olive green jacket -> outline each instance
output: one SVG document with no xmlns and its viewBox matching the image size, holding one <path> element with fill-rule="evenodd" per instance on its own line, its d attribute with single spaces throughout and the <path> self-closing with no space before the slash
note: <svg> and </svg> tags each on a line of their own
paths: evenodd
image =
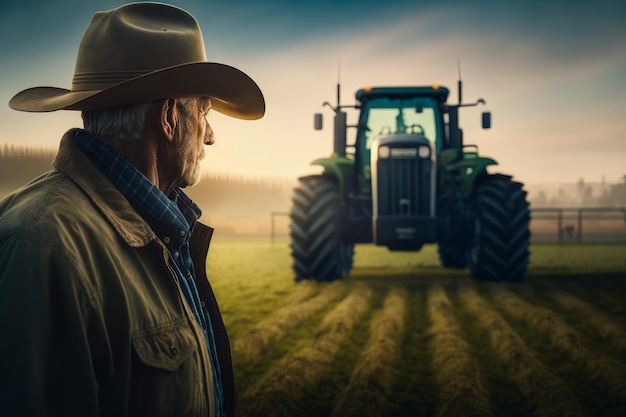
<svg viewBox="0 0 626 417">
<path fill-rule="evenodd" d="M 213 385 L 211 363 L 202 332 L 185 301 L 175 274 L 168 264 L 168 252 L 148 225 L 109 181 L 73 143 L 71 130 L 63 138 L 52 170 L 0 201 L 0 416 L 213 416 Z M 205 271 L 206 259 L 212 228 L 197 223 L 190 242 L 201 298 L 207 303 L 215 335 L 224 389 L 226 415 L 234 415 L 234 388 L 230 347 L 226 331 Z"/>
</svg>

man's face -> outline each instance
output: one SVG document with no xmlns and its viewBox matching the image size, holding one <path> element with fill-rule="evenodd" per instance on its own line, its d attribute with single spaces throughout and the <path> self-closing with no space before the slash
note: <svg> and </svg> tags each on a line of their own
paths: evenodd
<svg viewBox="0 0 626 417">
<path fill-rule="evenodd" d="M 205 155 L 205 144 L 209 145 L 214 142 L 213 132 L 206 118 L 211 106 L 210 98 L 195 98 L 187 102 L 185 108 L 181 113 L 182 116 L 180 133 L 182 138 L 182 144 L 177 155 L 177 164 L 181 174 L 180 187 L 186 187 L 195 185 L 200 179 L 201 175 L 201 161 Z M 181 106 L 184 104 L 180 103 L 177 105 Z"/>
</svg>

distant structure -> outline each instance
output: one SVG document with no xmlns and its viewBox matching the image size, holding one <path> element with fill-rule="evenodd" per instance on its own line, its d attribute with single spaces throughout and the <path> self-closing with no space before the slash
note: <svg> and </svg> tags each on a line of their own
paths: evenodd
<svg viewBox="0 0 626 417">
<path fill-rule="evenodd" d="M 600 183 L 590 183 L 585 181 L 582 177 L 574 183 L 567 184 L 563 184 L 556 189 L 547 189 L 539 187 L 534 190 L 532 186 L 529 187 L 529 198 L 533 208 L 542 207 L 549 207 L 553 208 L 564 207 L 574 208 L 583 207 L 626 207 L 626 175 L 621 176 L 617 183 L 611 184 L 606 182 L 605 176 L 603 175 Z"/>
</svg>

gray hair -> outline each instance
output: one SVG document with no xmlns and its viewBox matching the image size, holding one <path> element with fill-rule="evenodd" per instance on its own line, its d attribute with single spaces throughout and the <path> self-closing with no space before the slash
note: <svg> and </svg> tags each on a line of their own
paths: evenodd
<svg viewBox="0 0 626 417">
<path fill-rule="evenodd" d="M 146 114 L 153 103 L 149 102 L 118 107 L 87 111 L 82 111 L 82 117 L 85 130 L 97 136 L 110 137 L 114 137 L 125 140 L 132 141 L 139 140 L 144 131 Z"/>
<path fill-rule="evenodd" d="M 97 110 L 83 111 L 81 115 L 83 120 L 84 128 L 93 135 L 105 137 L 113 137 L 124 140 L 133 141 L 139 140 L 144 132 L 146 116 L 148 111 L 155 102 L 150 102 Z M 176 102 L 181 104 L 184 114 L 187 115 L 192 111 L 192 105 L 196 100 L 192 97 L 176 98 Z"/>
<path fill-rule="evenodd" d="M 192 97 L 182 97 L 177 99 L 176 98 L 176 102 L 181 105 L 181 113 L 183 116 L 182 120 L 183 126 L 183 131 L 185 135 L 190 132 L 193 126 L 190 118 L 190 114 L 194 111 L 193 107 L 197 105 L 196 98 Z"/>
</svg>

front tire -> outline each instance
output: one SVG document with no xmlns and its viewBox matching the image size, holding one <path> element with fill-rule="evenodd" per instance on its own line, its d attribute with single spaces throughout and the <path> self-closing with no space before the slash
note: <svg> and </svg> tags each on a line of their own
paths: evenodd
<svg viewBox="0 0 626 417">
<path fill-rule="evenodd" d="M 501 175 L 494 175 L 486 178 L 477 191 L 476 202 L 476 217 L 474 223 L 474 234 L 471 246 L 467 253 L 467 260 L 471 275 L 475 280 L 488 281 L 520 282 L 524 280 L 529 260 L 529 251 L 530 235 L 529 226 L 530 220 L 529 205 L 521 183 L 512 181 L 510 177 Z"/>
<path fill-rule="evenodd" d="M 321 175 L 302 177 L 294 192 L 290 217 L 291 222 L 290 226 L 291 250 L 295 280 L 311 279 L 319 281 L 330 281 L 341 278 L 347 274 L 352 268 L 354 252 L 354 245 L 343 241 L 342 236 L 344 216 L 343 204 L 340 191 L 336 182 L 332 177 Z"/>
</svg>

